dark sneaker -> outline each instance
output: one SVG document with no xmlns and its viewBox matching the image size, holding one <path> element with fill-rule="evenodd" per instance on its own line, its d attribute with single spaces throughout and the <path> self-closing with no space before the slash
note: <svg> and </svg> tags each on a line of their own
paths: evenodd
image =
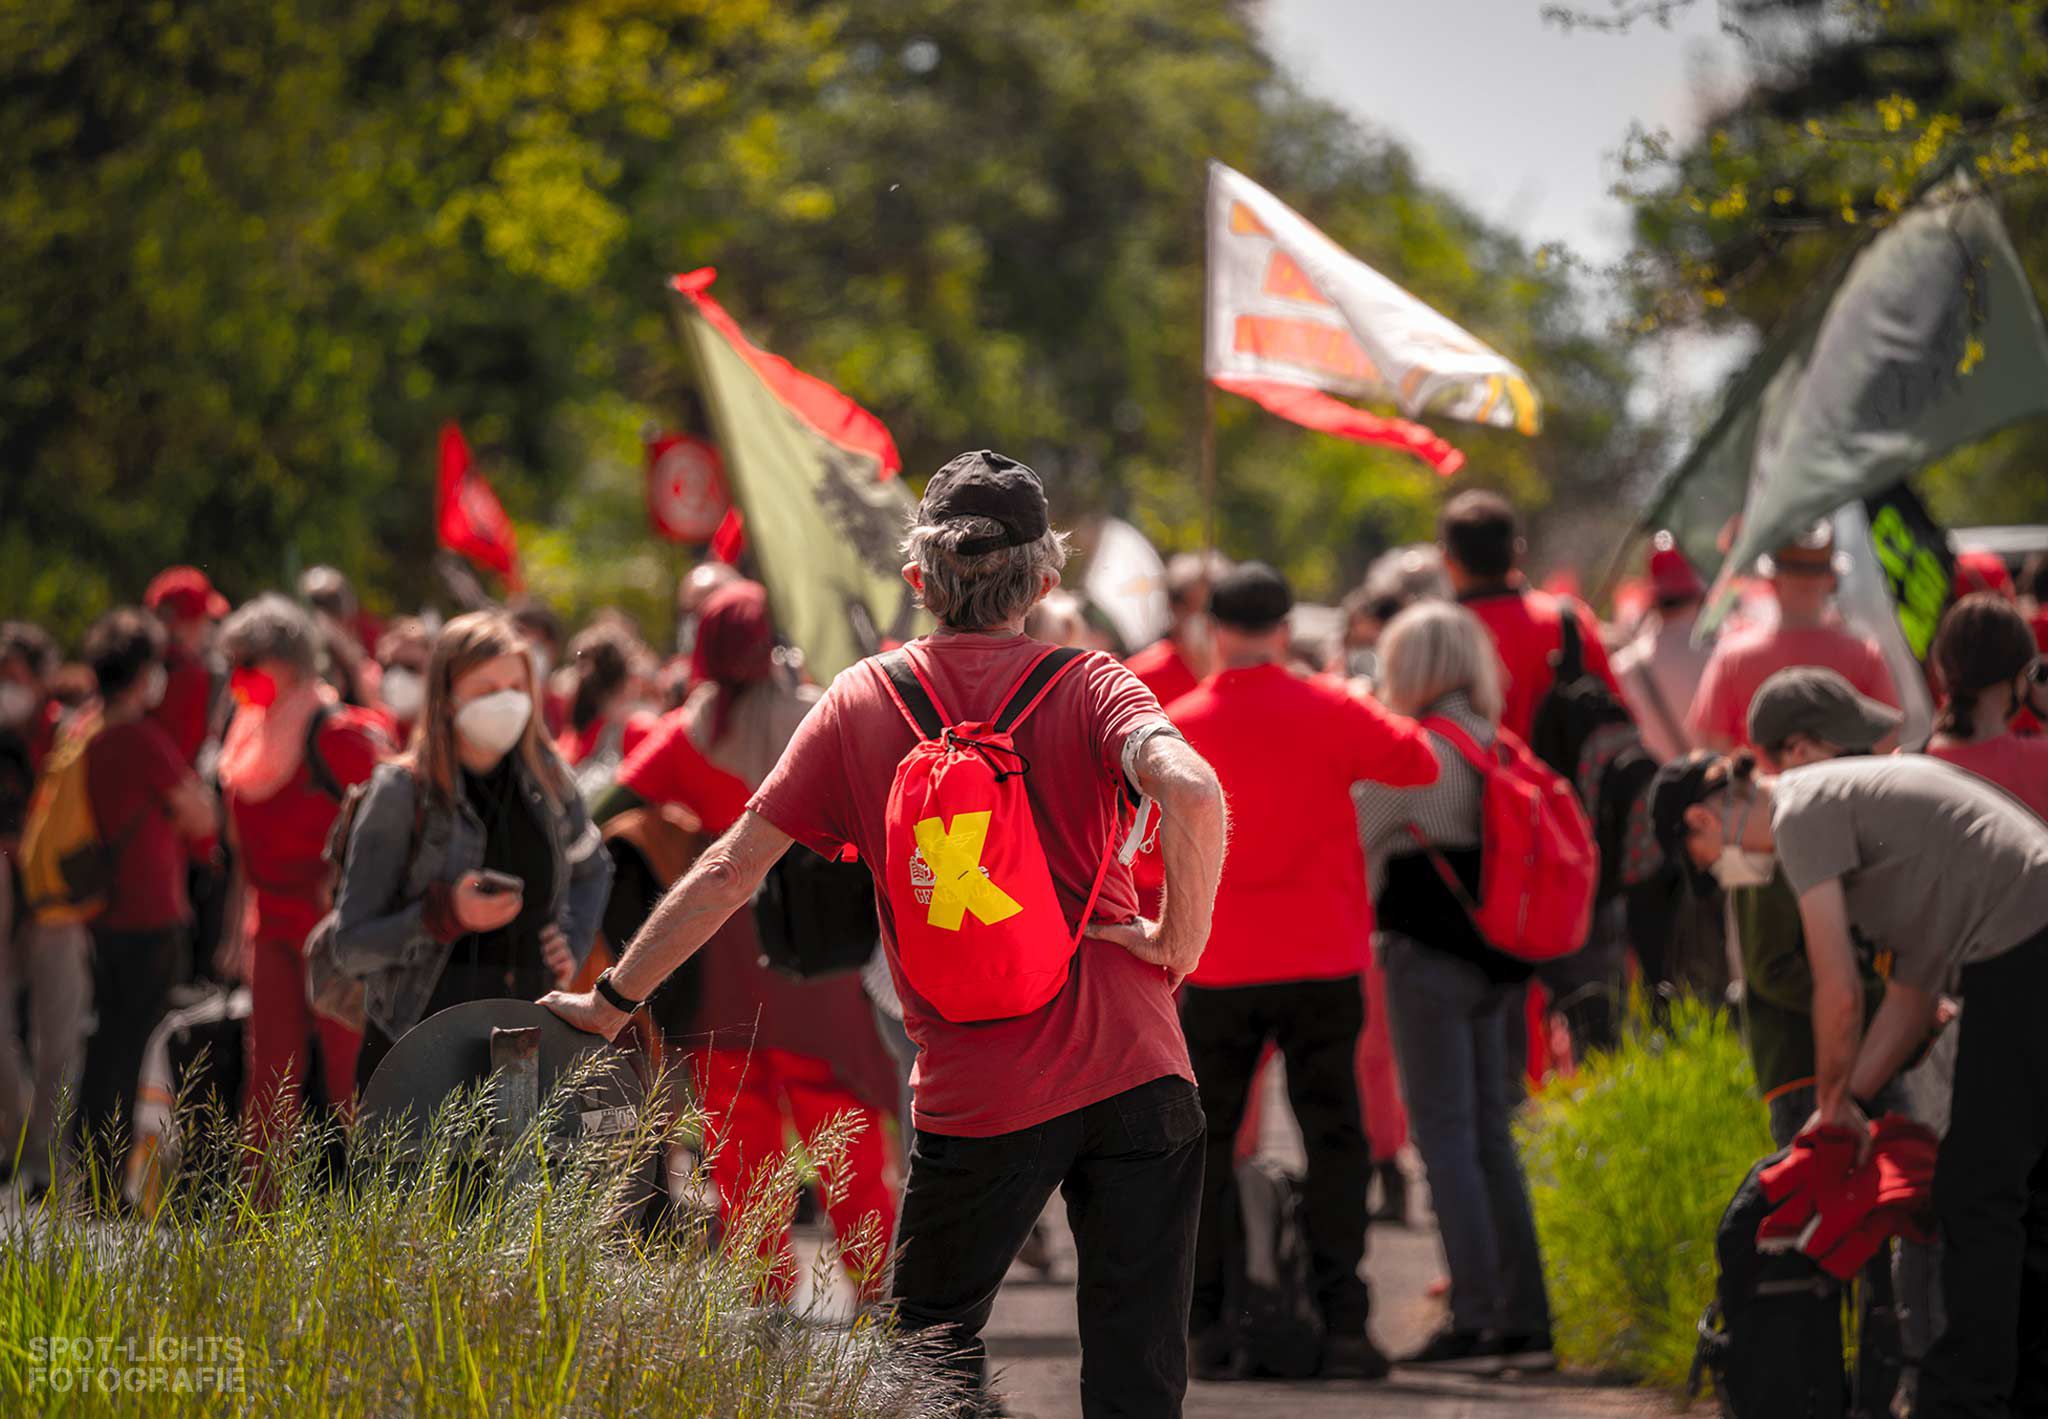
<svg viewBox="0 0 2048 1419">
<path fill-rule="evenodd" d="M 1366 1334 L 1328 1335 L 1323 1344 L 1319 1377 L 1326 1379 L 1382 1380 L 1389 1376 L 1391 1361 Z"/>
<path fill-rule="evenodd" d="M 1548 1373 L 1556 1370 L 1557 1364 L 1550 1332 L 1531 1335 L 1503 1335 L 1497 1341 L 1501 1369 L 1523 1373 Z"/>
<path fill-rule="evenodd" d="M 1474 1374 L 1495 1374 L 1502 1369 L 1501 1346 L 1497 1337 L 1481 1332 L 1462 1331 L 1446 1326 L 1418 1351 L 1398 1362 L 1405 1367 L 1428 1367 Z"/>
</svg>

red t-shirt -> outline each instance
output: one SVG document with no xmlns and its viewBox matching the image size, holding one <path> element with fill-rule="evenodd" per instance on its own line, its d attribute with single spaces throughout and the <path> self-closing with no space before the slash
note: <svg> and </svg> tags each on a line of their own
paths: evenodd
<svg viewBox="0 0 2048 1419">
<path fill-rule="evenodd" d="M 1178 645 L 1171 637 L 1166 637 L 1130 656 L 1126 662 L 1127 667 L 1136 678 L 1151 690 L 1161 705 L 1169 705 L 1196 687 L 1200 680 L 1181 654 Z"/>
<path fill-rule="evenodd" d="M 1538 705 L 1553 683 L 1554 672 L 1548 658 L 1562 648 L 1560 598 L 1511 589 L 1468 596 L 1460 600 L 1485 625 L 1495 644 L 1503 673 L 1503 726 L 1526 741 Z M 1586 667 L 1609 686 L 1618 701 L 1627 702 L 1613 673 L 1595 621 L 1583 604 L 1570 603 L 1578 622 Z"/>
<path fill-rule="evenodd" d="M 686 712 L 679 708 L 664 715 L 622 763 L 615 781 L 650 804 L 679 803 L 693 811 L 709 832 L 722 833 L 738 819 L 748 805 L 748 788 L 741 779 L 711 763 L 689 738 Z"/>
<path fill-rule="evenodd" d="M 1858 692 L 1896 708 L 1899 702 L 1894 683 L 1875 644 L 1834 627 L 1787 628 L 1781 626 L 1728 639 L 1717 646 L 1704 671 L 1688 721 L 1688 731 L 1699 744 L 1737 749 L 1749 746 L 1747 716 L 1752 699 L 1764 680 L 1779 670 L 1797 666 L 1814 666 L 1838 670 Z"/>
<path fill-rule="evenodd" d="M 194 764 L 207 736 L 214 683 L 212 673 L 205 664 L 173 644 L 165 655 L 167 678 L 164 696 L 148 716 L 164 728 L 186 765 Z"/>
<path fill-rule="evenodd" d="M 321 915 L 328 868 L 321 855 L 341 804 L 316 785 L 309 765 L 303 762 L 290 782 L 268 799 L 252 803 L 229 791 L 224 798 L 235 830 L 238 861 L 249 889 L 246 927 L 251 939 L 301 944 Z M 318 735 L 318 750 L 329 773 L 343 791 L 368 779 L 386 746 L 374 712 L 344 707 L 332 712 Z"/>
<path fill-rule="evenodd" d="M 1171 987 L 1165 973 L 1112 944 L 1082 940 L 1066 985 L 1052 1002 L 1025 1017 L 969 1024 L 949 1023 L 911 987 L 901 972 L 888 896 L 876 893 L 885 951 L 919 1057 L 913 1077 L 915 1124 L 931 1133 L 981 1138 L 1027 1128 L 1163 1076 L 1193 1077 Z M 1114 657 L 1093 652 L 1061 679 L 1016 734 L 1017 747 L 1030 763 L 1025 788 L 1068 928 L 1075 929 L 1110 844 L 1112 800 L 1122 785 L 1121 754 L 1131 731 L 1165 717 L 1153 695 Z M 872 666 L 862 663 L 837 676 L 749 807 L 798 841 L 830 857 L 850 845 L 872 868 L 884 863 L 884 808 L 897 766 L 916 738 Z M 1045 645 L 1025 637 L 942 633 L 914 641 L 907 648 L 948 712 L 962 722 L 990 717 Z M 1093 920 L 1130 921 L 1138 907 L 1129 871 L 1112 860 L 1103 878 Z"/>
<path fill-rule="evenodd" d="M 2039 817 L 2048 823 L 2048 739 L 2019 737 L 2010 732 L 1979 743 L 1930 746 L 1927 753 L 1969 771 L 1999 786 L 2030 808 Z"/>
<path fill-rule="evenodd" d="M 615 721 L 599 719 L 580 730 L 571 725 L 562 729 L 556 739 L 556 750 L 571 768 L 577 767 L 594 754 Z M 643 711 L 630 714 L 621 726 L 620 751 L 622 759 L 631 756 L 652 733 L 658 721 L 652 714 Z"/>
<path fill-rule="evenodd" d="M 155 931 L 183 925 L 191 919 L 186 881 L 187 852 L 169 811 L 169 794 L 193 774 L 169 735 L 155 719 L 146 718 L 102 728 L 86 747 L 87 790 L 99 836 L 115 854 L 114 889 L 107 909 L 93 924 L 114 931 Z"/>
<path fill-rule="evenodd" d="M 1419 727 L 1332 679 L 1298 677 L 1281 664 L 1221 671 L 1168 707 L 1169 715 L 1193 747 L 1216 769 L 1231 807 L 1232 840 L 1219 887 L 1214 923 L 1205 954 L 1189 983 L 1207 988 L 1352 977 L 1370 960 L 1371 911 L 1351 784 L 1370 780 L 1404 788 L 1427 785 L 1436 780 L 1439 768 L 1428 738 Z"/>
<path fill-rule="evenodd" d="M 2041 654 L 2048 655 L 2048 607 L 2035 611 L 2030 621 L 2038 649 Z"/>
</svg>

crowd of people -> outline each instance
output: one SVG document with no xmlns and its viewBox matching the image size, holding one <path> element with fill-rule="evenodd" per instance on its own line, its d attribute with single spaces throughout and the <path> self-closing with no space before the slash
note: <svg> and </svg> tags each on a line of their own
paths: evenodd
<svg viewBox="0 0 2048 1419">
<path fill-rule="evenodd" d="M 343 1117 L 394 1043 L 428 1015 L 479 998 L 542 998 L 572 1024 L 613 1037 L 643 1008 L 688 1063 L 721 1207 L 739 1208 L 788 1142 L 846 1114 L 863 1124 L 826 1203 L 855 1287 L 915 1329 L 938 1329 L 971 1380 L 996 1289 L 1059 1190 L 1075 1235 L 1086 1413 L 1176 1414 L 1187 1379 L 1252 1374 L 1237 1182 L 1267 1100 L 1284 1095 L 1303 1141 L 1300 1220 L 1321 1375 L 1382 1378 L 1394 1363 L 1490 1373 L 1555 1365 L 1542 1258 L 1510 1123 L 1531 1077 L 1614 1041 L 1630 982 L 1734 1003 L 1776 1140 L 1900 1111 L 1946 1130 L 1935 1188 L 1942 1247 L 1900 1256 L 1903 1349 L 1923 1414 L 1992 1413 L 2048 1392 L 2048 1352 L 2022 1299 L 2048 1272 L 2024 1242 L 2048 1222 L 2048 1068 L 2028 995 L 2048 969 L 2048 569 L 1966 559 L 1926 668 L 1942 711 L 1930 743 L 1899 745 L 1898 694 L 1882 653 L 1835 609 L 1840 559 L 1824 528 L 1775 551 L 1758 570 L 1767 594 L 1708 645 L 1694 635 L 1707 588 L 1669 537 L 1649 551 L 1647 609 L 1628 625 L 1531 586 L 1515 509 L 1485 491 L 1449 500 L 1435 542 L 1387 552 L 1343 601 L 1335 638 L 1307 639 L 1288 580 L 1265 563 L 1186 553 L 1167 567 L 1170 630 L 1153 646 L 1118 646 L 1099 612 L 1059 585 L 1068 549 L 1031 470 L 984 450 L 935 473 L 905 539 L 905 575 L 939 628 L 817 686 L 774 627 L 767 588 L 714 561 L 682 580 L 674 645 L 658 654 L 628 617 L 603 612 L 573 635 L 539 602 L 378 622 L 331 567 L 232 609 L 199 568 L 174 567 L 88 630 L 72 659 L 35 625 L 0 627 L 0 1114 L 10 1167 L 32 1192 L 80 1166 L 132 1197 L 137 1109 L 151 1039 L 174 1009 L 241 988 L 240 1110 L 256 1156 L 305 1107 Z M 1598 899 L 1582 949 L 1537 963 L 1490 940 L 1478 919 L 1491 755 L 1527 743 L 1579 797 L 1601 854 Z M 798 980 L 766 968 L 747 903 L 790 851 L 873 872 L 876 947 L 865 967 Z M 1391 1362 L 1368 1336 L 1367 1224 L 1407 1217 L 1401 1154 L 1411 1141 L 1426 1175 L 1448 1270 L 1448 1319 L 1421 1350 Z M 767 1239 L 776 1293 L 796 1283 L 787 1235 Z"/>
</svg>

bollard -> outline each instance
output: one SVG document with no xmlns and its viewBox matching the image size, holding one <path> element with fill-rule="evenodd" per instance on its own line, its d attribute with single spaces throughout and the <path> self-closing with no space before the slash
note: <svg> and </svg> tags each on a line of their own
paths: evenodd
<svg viewBox="0 0 2048 1419">
<path fill-rule="evenodd" d="M 505 1028 L 492 1027 L 490 1039 L 490 1065 L 495 1108 L 493 1137 L 501 1161 L 511 1153 L 523 1133 L 529 1128 L 538 1113 L 540 1096 L 539 1066 L 540 1030 L 532 1027 Z M 526 1165 L 517 1159 L 511 1165 L 516 1172 Z"/>
</svg>

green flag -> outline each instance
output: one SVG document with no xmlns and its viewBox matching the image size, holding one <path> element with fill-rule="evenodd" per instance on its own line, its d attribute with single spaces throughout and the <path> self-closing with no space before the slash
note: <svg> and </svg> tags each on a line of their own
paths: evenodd
<svg viewBox="0 0 2048 1419">
<path fill-rule="evenodd" d="M 1879 493 L 1958 446 L 1981 438 L 2014 420 L 2048 411 L 2048 331 L 1996 208 L 1960 175 L 1937 186 L 1856 256 L 1811 333 L 1794 330 L 1777 352 L 1777 367 L 1748 394 L 1754 405 L 1723 421 L 1723 442 L 1701 468 L 1722 467 L 1723 476 L 1747 464 L 1749 475 L 1740 525 L 1717 582 L 1723 587 L 1761 554 L 1787 542 L 1846 504 Z"/>
<path fill-rule="evenodd" d="M 814 676 L 824 681 L 878 649 L 884 639 L 905 640 L 927 628 L 900 573 L 899 545 L 915 501 L 903 483 L 894 441 L 877 418 L 833 388 L 752 344 L 708 291 L 716 273 L 706 268 L 672 278 L 678 331 L 698 370 L 700 390 L 715 426 L 729 481 L 781 634 L 801 649 Z"/>
</svg>

